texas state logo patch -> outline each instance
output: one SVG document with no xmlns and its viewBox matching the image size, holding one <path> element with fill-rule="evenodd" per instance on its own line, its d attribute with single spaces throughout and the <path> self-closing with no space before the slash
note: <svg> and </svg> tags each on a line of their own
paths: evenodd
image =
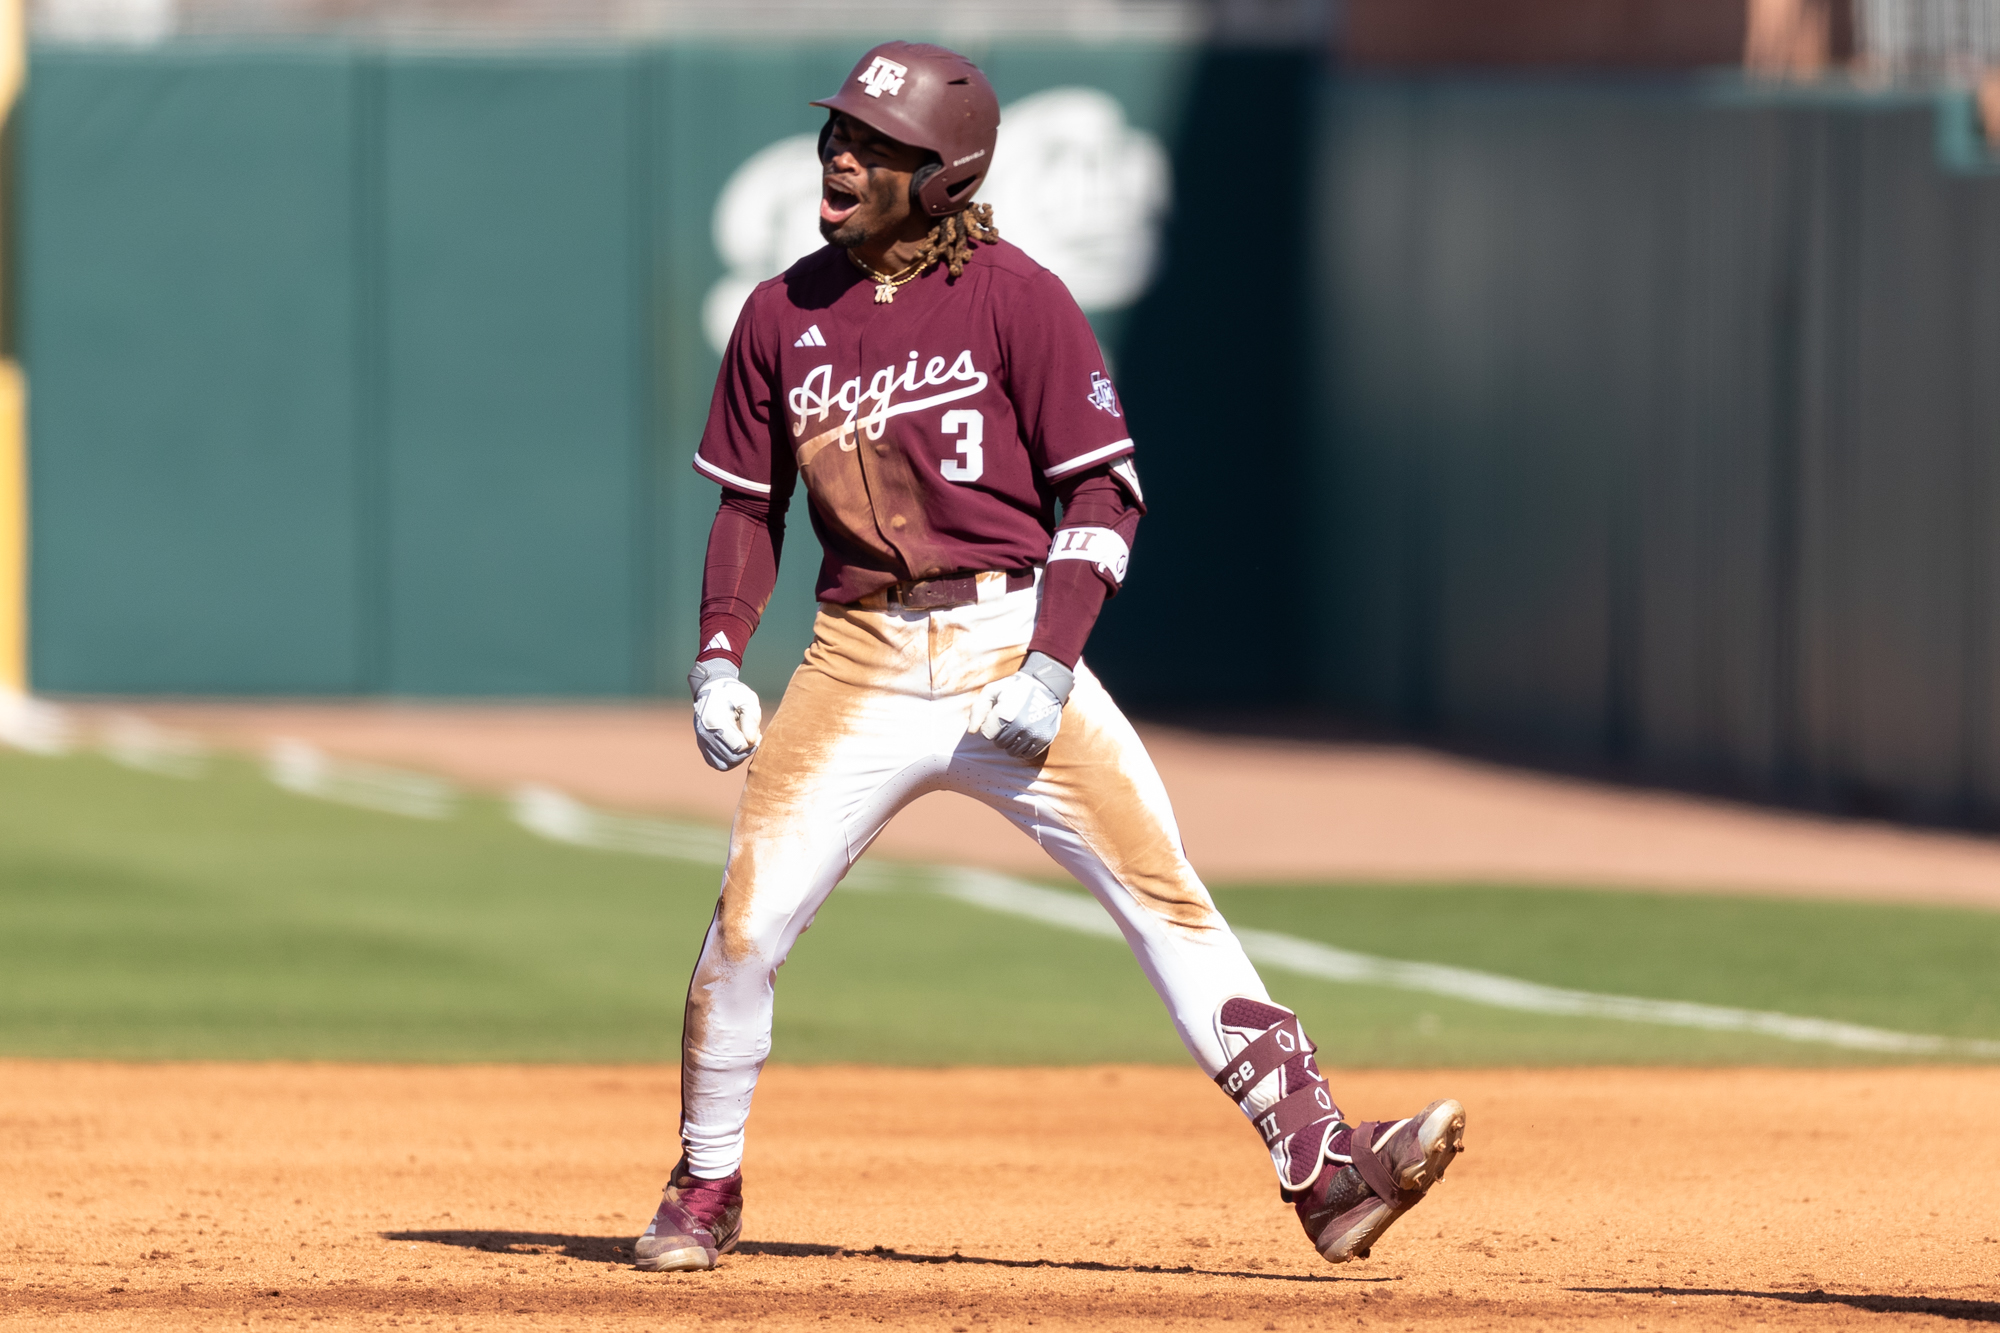
<svg viewBox="0 0 2000 1333">
<path fill-rule="evenodd" d="M 1099 372 L 1093 371 L 1091 375 L 1091 384 L 1088 399 L 1093 406 L 1115 417 L 1122 415 L 1119 409 L 1116 392 L 1111 382 Z"/>
</svg>

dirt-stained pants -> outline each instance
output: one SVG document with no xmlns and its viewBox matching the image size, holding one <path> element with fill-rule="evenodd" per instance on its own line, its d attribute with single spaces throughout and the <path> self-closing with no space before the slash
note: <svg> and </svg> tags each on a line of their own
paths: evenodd
<svg viewBox="0 0 2000 1333">
<path fill-rule="evenodd" d="M 810 646 L 753 756 L 736 816 L 720 900 L 689 989 L 683 1042 L 683 1143 L 694 1175 L 724 1177 L 739 1168 L 753 1088 L 771 1045 L 775 974 L 834 887 L 894 814 L 919 795 L 945 789 L 973 796 L 1001 812 L 1092 893 L 1117 922 L 1198 1065 L 1212 1076 L 1226 1060 L 1214 1023 L 1219 1004 L 1233 994 L 1268 999 L 1262 982 L 1185 857 L 1167 793 L 1138 736 L 1094 676 L 1080 665 L 1056 741 L 1041 762 L 1016 760 L 965 728 L 982 687 L 1019 669 L 1033 630 L 1039 589 L 1029 588 L 961 608 L 920 613 L 822 605 Z"/>
</svg>

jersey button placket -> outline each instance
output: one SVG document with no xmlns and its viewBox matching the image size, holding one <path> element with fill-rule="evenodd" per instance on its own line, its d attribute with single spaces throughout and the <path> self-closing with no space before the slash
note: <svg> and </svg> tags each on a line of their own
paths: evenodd
<svg viewBox="0 0 2000 1333">
<path fill-rule="evenodd" d="M 882 479 L 870 456 L 883 459 L 894 442 L 894 433 L 885 424 L 883 438 L 871 441 L 865 428 L 857 427 L 855 459 L 868 495 L 870 512 L 884 545 L 901 554 L 890 539 L 890 532 L 901 525 L 886 523 L 877 505 L 882 492 Z M 872 364 L 873 349 L 879 338 L 871 335 L 872 331 L 864 332 L 856 339 L 857 356 L 865 378 L 865 368 Z M 891 308 L 876 307 L 877 314 L 887 315 Z"/>
</svg>

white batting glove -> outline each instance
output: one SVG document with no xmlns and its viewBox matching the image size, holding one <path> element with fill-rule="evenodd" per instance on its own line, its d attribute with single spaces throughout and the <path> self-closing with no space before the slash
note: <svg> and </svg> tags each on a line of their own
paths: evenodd
<svg viewBox="0 0 2000 1333">
<path fill-rule="evenodd" d="M 761 704 L 755 691 L 740 680 L 738 668 L 724 658 L 697 662 L 688 679 L 694 698 L 693 720 L 697 743 L 706 762 L 717 771 L 730 771 L 750 756 L 761 742 Z"/>
<path fill-rule="evenodd" d="M 1074 672 L 1041 652 L 1031 652 L 1019 672 L 987 685 L 974 705 L 967 730 L 992 739 L 1002 750 L 1019 759 L 1037 759 L 1045 753 L 1059 732 L 1062 710 L 1074 684 Z"/>
</svg>

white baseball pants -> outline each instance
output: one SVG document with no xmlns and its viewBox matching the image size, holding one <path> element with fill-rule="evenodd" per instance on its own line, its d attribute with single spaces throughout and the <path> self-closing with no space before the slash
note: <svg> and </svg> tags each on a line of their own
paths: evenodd
<svg viewBox="0 0 2000 1333">
<path fill-rule="evenodd" d="M 1212 1077 L 1227 1059 L 1214 1023 L 1220 1002 L 1234 994 L 1268 1000 L 1264 986 L 1185 856 L 1167 793 L 1136 733 L 1093 675 L 1079 664 L 1058 737 L 1041 762 L 1016 760 L 965 728 L 982 687 L 1019 669 L 1034 628 L 1039 587 L 958 608 L 926 612 L 821 605 L 811 643 L 752 759 L 736 815 L 721 895 L 688 992 L 683 1041 L 682 1138 L 693 1175 L 718 1179 L 739 1169 L 754 1085 L 770 1050 L 776 972 L 833 888 L 896 812 L 921 794 L 945 789 L 971 795 L 1001 812 L 1091 892 L 1117 922 L 1197 1064 Z"/>
</svg>

